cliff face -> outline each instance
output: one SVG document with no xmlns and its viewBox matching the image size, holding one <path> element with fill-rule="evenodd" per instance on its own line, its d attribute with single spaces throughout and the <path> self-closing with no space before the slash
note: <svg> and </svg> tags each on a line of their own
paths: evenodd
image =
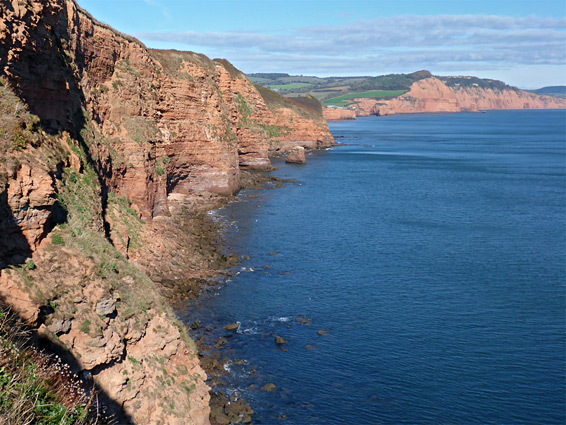
<svg viewBox="0 0 566 425">
<path fill-rule="evenodd" d="M 354 120 L 356 119 L 356 112 L 352 110 L 339 108 L 324 108 L 323 111 L 324 118 L 328 121 Z"/>
<path fill-rule="evenodd" d="M 225 61 L 212 61 L 202 55 L 186 52 L 148 50 L 142 44 L 98 23 L 77 8 L 73 1 L 30 1 L 25 7 L 14 1 L 13 6 L 7 5 L 2 25 L 2 70 L 33 112 L 53 130 L 82 127 L 86 129 L 83 136 L 109 188 L 119 194 L 127 193 L 146 218 L 168 213 L 167 196 L 172 193 L 181 194 L 206 191 L 225 194 L 237 190 L 239 182 L 239 167 L 269 168 L 269 138 L 275 142 L 292 140 L 305 145 L 332 144 L 332 139 L 322 120 L 302 120 L 300 104 L 295 110 L 283 107 L 270 108 L 256 89 L 242 74 Z"/>
<path fill-rule="evenodd" d="M 566 108 L 566 100 L 548 96 L 543 96 L 528 92 L 508 89 L 500 90 L 475 87 L 448 87 L 444 82 L 437 78 L 431 77 L 414 82 L 409 91 L 401 96 L 390 100 L 356 99 L 351 108 L 357 116 L 380 115 L 388 115 L 406 113 L 464 112 L 469 111 L 507 109 L 543 109 Z M 334 118 L 326 107 L 324 115 Z"/>
<path fill-rule="evenodd" d="M 146 424 L 208 424 L 208 390 L 192 344 L 145 272 L 176 263 L 170 274 L 190 263 L 202 275 L 209 265 L 206 260 L 193 260 L 200 248 L 189 246 L 198 236 L 182 235 L 186 208 L 216 194 L 230 194 L 239 189 L 241 169 L 270 169 L 269 155 L 298 146 L 317 149 L 334 143 L 318 107 L 285 100 L 274 94 L 262 93 L 227 62 L 188 52 L 150 50 L 137 41 L 95 21 L 71 0 L 15 0 L 0 3 L 0 297 L 23 317 L 37 326 L 39 334 L 55 346 L 101 389 L 123 420 Z"/>
</svg>

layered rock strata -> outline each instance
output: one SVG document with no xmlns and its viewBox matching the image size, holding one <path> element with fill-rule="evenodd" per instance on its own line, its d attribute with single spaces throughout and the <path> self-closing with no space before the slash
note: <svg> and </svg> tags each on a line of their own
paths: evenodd
<svg viewBox="0 0 566 425">
<path fill-rule="evenodd" d="M 199 276 L 214 267 L 202 254 L 202 243 L 186 223 L 192 216 L 186 214 L 218 195 L 232 194 L 239 189 L 241 169 L 270 170 L 270 155 L 295 147 L 313 149 L 334 144 L 318 104 L 309 99 L 295 102 L 257 88 L 229 63 L 189 52 L 149 50 L 140 42 L 94 20 L 71 0 L 13 0 L 0 3 L 0 299 L 37 328 L 38 334 L 95 384 L 122 423 L 157 424 L 209 424 L 208 389 L 193 346 L 146 272 L 165 267 L 171 274 L 190 265 Z M 168 239 L 172 234 L 186 245 Z"/>
<path fill-rule="evenodd" d="M 325 107 L 323 110 L 323 114 L 324 118 L 328 121 L 335 121 L 352 120 L 356 120 L 356 111 L 344 108 L 337 108 Z"/>
</svg>

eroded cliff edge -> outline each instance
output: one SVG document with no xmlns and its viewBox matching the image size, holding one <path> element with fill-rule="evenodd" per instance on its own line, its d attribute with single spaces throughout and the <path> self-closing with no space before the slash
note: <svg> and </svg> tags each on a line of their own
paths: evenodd
<svg viewBox="0 0 566 425">
<path fill-rule="evenodd" d="M 225 60 L 211 60 L 197 53 L 150 50 L 136 40 L 96 21 L 71 0 L 15 0 L 0 3 L 0 298 L 37 329 L 38 334 L 99 387 L 125 421 L 147 424 L 208 424 L 208 389 L 194 346 L 164 300 L 155 281 L 205 280 L 213 274 L 216 266 L 203 254 L 197 228 L 191 225 L 191 214 L 213 204 L 215 195 L 230 195 L 239 189 L 242 169 L 266 170 L 271 167 L 269 156 L 300 146 L 310 150 L 334 144 L 317 100 L 306 98 L 295 102 L 252 84 Z"/>
<path fill-rule="evenodd" d="M 395 98 L 387 100 L 381 100 L 366 98 L 355 99 L 353 103 L 347 109 L 337 108 L 324 108 L 324 116 L 328 121 L 353 119 L 357 116 L 404 114 L 408 113 L 475 112 L 482 110 L 521 109 L 555 109 L 566 108 L 566 100 L 550 96 L 538 95 L 501 84 L 504 87 L 482 87 L 481 82 L 491 80 L 483 80 L 473 77 L 445 77 L 441 79 L 432 75 L 426 71 L 420 71 L 428 73 L 428 77 L 415 81 L 407 92 Z M 481 84 L 473 83 L 475 80 Z"/>
</svg>

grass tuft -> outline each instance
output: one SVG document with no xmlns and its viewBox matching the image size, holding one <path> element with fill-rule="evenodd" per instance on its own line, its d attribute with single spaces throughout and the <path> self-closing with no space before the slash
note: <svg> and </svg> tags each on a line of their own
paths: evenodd
<svg viewBox="0 0 566 425">
<path fill-rule="evenodd" d="M 97 414 L 98 406 L 94 394 L 83 387 L 81 383 L 70 371 L 69 367 L 57 358 L 38 351 L 31 345 L 31 334 L 22 323 L 5 308 L 0 308 L 0 423 L 4 425 L 29 425 L 33 424 L 52 425 L 81 425 L 110 424 L 109 419 Z"/>
</svg>

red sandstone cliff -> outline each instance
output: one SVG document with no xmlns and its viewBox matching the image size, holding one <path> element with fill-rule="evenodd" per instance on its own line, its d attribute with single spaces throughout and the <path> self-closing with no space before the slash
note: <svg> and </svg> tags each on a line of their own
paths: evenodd
<svg viewBox="0 0 566 425">
<path fill-rule="evenodd" d="M 328 121 L 354 120 L 355 120 L 356 116 L 356 112 L 354 110 L 341 108 L 329 108 L 327 107 L 323 109 L 323 114 L 324 118 Z"/>
<path fill-rule="evenodd" d="M 39 332 L 77 362 L 77 368 L 88 372 L 105 395 L 136 424 L 208 424 L 209 396 L 194 348 L 148 277 L 127 259 L 132 257 L 144 271 L 170 266 L 170 274 L 190 265 L 203 274 L 209 266 L 206 261 L 193 262 L 199 248 L 183 245 L 184 202 L 199 202 L 210 194 L 230 194 L 239 189 L 241 169 L 270 169 L 269 155 L 299 146 L 311 149 L 330 145 L 334 142 L 319 107 L 311 102 L 294 102 L 270 92 L 260 91 L 229 63 L 188 52 L 150 50 L 136 40 L 99 23 L 70 0 L 13 0 L 0 3 L 0 297 L 28 321 L 37 324 Z"/>
<path fill-rule="evenodd" d="M 323 120 L 303 120 L 300 104 L 293 109 L 280 105 L 270 108 L 254 86 L 238 71 L 225 61 L 212 61 L 202 55 L 186 52 L 148 50 L 139 42 L 100 24 L 78 9 L 72 1 L 31 1 L 27 6 L 7 5 L 2 25 L 2 70 L 36 116 L 54 130 L 83 127 L 88 131 L 84 137 L 110 188 L 120 194 L 127 193 L 146 218 L 167 213 L 167 194 L 207 191 L 230 194 L 238 189 L 239 167 L 269 168 L 269 137 L 275 141 L 292 141 L 309 146 L 326 145 L 334 142 Z M 159 160 L 166 157 L 167 164 L 159 164 Z"/>
<path fill-rule="evenodd" d="M 506 89 L 502 90 L 489 89 L 477 87 L 449 87 L 442 81 L 434 76 L 414 82 L 407 93 L 390 100 L 380 100 L 365 98 L 356 99 L 349 109 L 358 116 L 379 115 L 387 115 L 409 113 L 463 112 L 468 111 L 507 109 L 545 109 L 566 108 L 566 100 L 549 96 L 544 96 L 519 90 Z M 333 120 L 336 113 L 325 108 L 325 115 Z"/>
</svg>

